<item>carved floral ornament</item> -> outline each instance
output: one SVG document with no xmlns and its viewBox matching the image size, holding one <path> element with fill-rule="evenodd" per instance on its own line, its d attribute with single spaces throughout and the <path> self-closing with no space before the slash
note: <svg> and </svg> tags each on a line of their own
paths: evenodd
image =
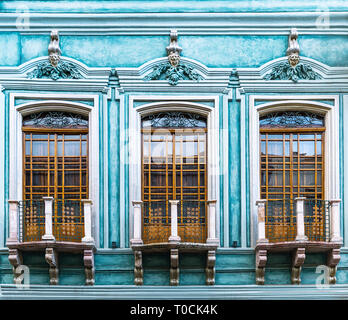
<svg viewBox="0 0 348 320">
<path fill-rule="evenodd" d="M 27 74 L 28 78 L 49 78 L 53 80 L 56 80 L 60 78 L 67 79 L 78 79 L 82 78 L 82 77 L 76 66 L 72 63 L 63 61 L 61 59 L 61 50 L 59 46 L 59 35 L 58 30 L 52 30 L 50 37 L 50 43 L 48 47 L 48 61 L 41 63 L 32 71 Z"/>
<path fill-rule="evenodd" d="M 300 55 L 299 57 L 300 50 L 299 45 L 297 40 L 298 36 L 297 28 L 292 28 L 289 36 L 288 43 L 288 48 L 285 54 L 289 57 L 287 62 L 282 62 L 275 66 L 270 73 L 269 73 L 263 78 L 266 80 L 291 80 L 296 83 L 299 80 L 314 80 L 321 79 L 321 76 L 316 72 L 308 64 L 301 62 L 300 64 Z"/>
<path fill-rule="evenodd" d="M 178 35 L 176 30 L 171 30 L 170 37 L 170 46 L 166 47 L 168 59 L 168 61 L 157 65 L 153 69 L 153 71 L 144 78 L 145 81 L 154 80 L 160 80 L 164 79 L 168 80 L 170 85 L 177 85 L 179 80 L 192 80 L 199 81 L 201 78 L 199 74 L 191 67 L 182 62 L 180 58 L 180 54 L 182 50 L 177 41 Z"/>
</svg>

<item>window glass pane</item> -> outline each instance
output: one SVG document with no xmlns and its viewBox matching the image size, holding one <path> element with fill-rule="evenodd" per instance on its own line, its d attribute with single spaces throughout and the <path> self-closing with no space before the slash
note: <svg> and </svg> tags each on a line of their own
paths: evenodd
<svg viewBox="0 0 348 320">
<path fill-rule="evenodd" d="M 32 141 L 32 155 L 35 156 L 47 156 L 48 154 L 48 143 L 44 141 Z"/>
<path fill-rule="evenodd" d="M 300 141 L 300 152 L 301 156 L 311 156 L 315 154 L 315 147 L 314 142 L 310 141 Z"/>
<path fill-rule="evenodd" d="M 268 155 L 283 155 L 283 142 L 281 141 L 269 141 L 268 146 Z"/>
<path fill-rule="evenodd" d="M 80 154 L 80 143 L 76 141 L 65 141 L 64 148 L 64 155 L 67 156 L 79 156 Z"/>
</svg>

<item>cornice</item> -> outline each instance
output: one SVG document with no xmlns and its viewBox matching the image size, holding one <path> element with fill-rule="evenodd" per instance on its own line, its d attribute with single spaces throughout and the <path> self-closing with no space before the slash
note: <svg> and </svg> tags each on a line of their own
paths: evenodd
<svg viewBox="0 0 348 320">
<path fill-rule="evenodd" d="M 0 32 L 19 32 L 23 34 L 47 34 L 53 28 L 59 29 L 61 35 L 94 35 L 108 35 L 112 34 L 121 35 L 166 35 L 171 28 L 175 27 L 181 35 L 288 35 L 289 26 L 296 27 L 301 35 L 310 34 L 319 34 L 323 35 L 334 34 L 346 35 L 348 31 L 348 12 L 332 12 L 326 13 L 319 10 L 315 12 L 252 12 L 187 13 L 35 13 L 29 11 L 23 14 L 23 22 L 28 22 L 28 26 L 22 28 L 18 24 L 21 18 L 18 12 L 14 13 L 0 13 Z M 329 26 L 323 23 L 329 17 Z"/>
<path fill-rule="evenodd" d="M 50 12 L 54 13 L 71 12 L 97 12 L 101 13 L 114 12 L 126 13 L 129 12 L 154 12 L 158 13 L 163 12 L 258 12 L 307 11 L 316 11 L 319 9 L 329 7 L 331 11 L 342 11 L 348 9 L 347 1 L 341 0 L 333 0 L 329 3 L 324 0 L 313 0 L 309 2 L 305 2 L 300 0 L 271 0 L 262 2 L 249 0 L 236 0 L 232 1 L 226 0 L 202 1 L 196 0 L 183 0 L 179 1 L 171 0 L 166 0 L 164 5 L 159 5 L 157 0 L 123 0 L 117 1 L 99 0 L 75 0 L 73 4 L 68 3 L 72 1 L 64 0 L 55 1 L 53 0 L 47 0 L 43 1 L 37 0 L 21 1 L 19 4 L 12 0 L 3 0 L 0 8 L 2 12 L 15 12 L 23 8 L 26 4 L 30 5 L 30 10 L 34 12 Z"/>
</svg>

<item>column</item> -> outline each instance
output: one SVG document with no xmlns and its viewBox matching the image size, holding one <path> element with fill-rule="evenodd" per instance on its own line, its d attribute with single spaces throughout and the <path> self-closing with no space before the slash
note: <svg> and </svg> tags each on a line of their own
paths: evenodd
<svg viewBox="0 0 348 320">
<path fill-rule="evenodd" d="M 84 209 L 84 231 L 85 235 L 82 239 L 82 242 L 87 243 L 94 243 L 94 239 L 92 236 L 92 214 L 91 207 L 93 203 L 92 200 L 88 199 L 82 199 L 81 201 L 83 205 Z"/>
<path fill-rule="evenodd" d="M 143 244 L 142 236 L 141 232 L 142 228 L 142 214 L 141 210 L 142 206 L 142 201 L 132 201 L 133 209 L 133 216 L 134 220 L 133 229 L 133 239 L 130 240 L 131 245 L 139 245 Z"/>
<path fill-rule="evenodd" d="M 340 235 L 340 204 L 341 200 L 340 199 L 330 200 L 331 213 L 330 211 L 330 242 L 342 242 L 343 240 L 341 236 Z"/>
<path fill-rule="evenodd" d="M 266 239 L 265 232 L 265 208 L 267 200 L 265 199 L 261 199 L 263 200 L 258 200 L 256 201 L 258 216 L 258 234 L 257 243 L 268 243 L 268 239 Z"/>
<path fill-rule="evenodd" d="M 207 223 L 208 221 L 208 237 L 206 243 L 208 244 L 219 245 L 219 240 L 216 236 L 216 200 L 209 200 L 207 201 L 208 205 L 208 213 L 207 215 L 208 219 Z"/>
<path fill-rule="evenodd" d="M 297 230 L 296 241 L 305 241 L 309 239 L 307 238 L 309 237 L 305 236 L 304 219 L 304 200 L 307 198 L 303 197 L 297 197 L 296 199 L 295 197 L 296 209 L 296 218 Z"/>
<path fill-rule="evenodd" d="M 8 200 L 9 206 L 9 238 L 7 239 L 7 243 L 17 243 L 19 242 L 18 235 L 18 209 L 19 201 L 15 200 Z"/>
<path fill-rule="evenodd" d="M 181 240 L 181 239 L 178 235 L 178 227 L 177 210 L 177 206 L 179 202 L 179 200 L 169 200 L 169 201 L 171 208 L 171 234 L 169 238 L 169 242 L 180 242 Z"/>
<path fill-rule="evenodd" d="M 53 202 L 54 198 L 52 197 L 43 197 L 43 199 L 45 204 L 44 208 L 45 206 L 45 233 L 42 237 L 42 240 L 50 241 L 54 241 L 55 239 L 54 235 L 53 237 L 52 226 L 52 222 L 53 206 Z"/>
</svg>

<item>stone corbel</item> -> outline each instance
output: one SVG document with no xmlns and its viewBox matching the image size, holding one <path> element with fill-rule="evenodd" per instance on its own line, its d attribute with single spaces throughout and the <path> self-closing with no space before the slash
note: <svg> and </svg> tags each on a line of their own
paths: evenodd
<svg viewBox="0 0 348 320">
<path fill-rule="evenodd" d="M 256 284 L 259 285 L 264 285 L 265 279 L 265 269 L 267 261 L 267 250 L 261 249 L 257 249 L 256 252 Z"/>
<path fill-rule="evenodd" d="M 85 271 L 85 284 L 88 285 L 94 285 L 95 281 L 94 277 L 95 273 L 94 262 L 94 254 L 92 249 L 88 249 L 84 250 L 84 258 L 83 256 Z"/>
<path fill-rule="evenodd" d="M 142 256 L 142 251 L 138 250 L 135 250 L 134 253 L 134 284 L 137 285 L 143 285 L 143 275 Z"/>
<path fill-rule="evenodd" d="M 171 249 L 170 252 L 170 285 L 173 286 L 177 286 L 179 283 L 179 250 L 177 249 Z"/>
<path fill-rule="evenodd" d="M 23 261 L 21 253 L 18 249 L 9 249 L 9 255 L 8 257 L 9 261 L 13 268 L 14 283 L 17 284 L 21 284 L 23 279 L 20 277 L 22 273 L 22 270 L 20 270 L 19 266 L 23 265 Z"/>
<path fill-rule="evenodd" d="M 215 283 L 215 269 L 216 255 L 216 251 L 214 250 L 210 250 L 207 252 L 206 271 L 206 285 L 214 285 Z"/>
<path fill-rule="evenodd" d="M 331 249 L 328 254 L 327 263 L 327 265 L 329 269 L 327 282 L 330 284 L 336 284 L 336 276 L 337 266 L 340 260 L 340 249 L 338 248 L 334 248 L 336 249 Z"/>
<path fill-rule="evenodd" d="M 45 257 L 46 262 L 49 264 L 49 271 L 50 281 L 50 285 L 57 285 L 59 281 L 59 277 L 58 260 L 58 255 L 57 251 L 53 248 L 46 248 Z"/>
<path fill-rule="evenodd" d="M 301 277 L 300 279 L 301 274 L 302 266 L 304 262 L 305 258 L 305 248 L 296 248 L 293 253 L 292 262 L 291 281 L 292 284 L 297 284 L 298 286 L 301 282 Z"/>
</svg>

